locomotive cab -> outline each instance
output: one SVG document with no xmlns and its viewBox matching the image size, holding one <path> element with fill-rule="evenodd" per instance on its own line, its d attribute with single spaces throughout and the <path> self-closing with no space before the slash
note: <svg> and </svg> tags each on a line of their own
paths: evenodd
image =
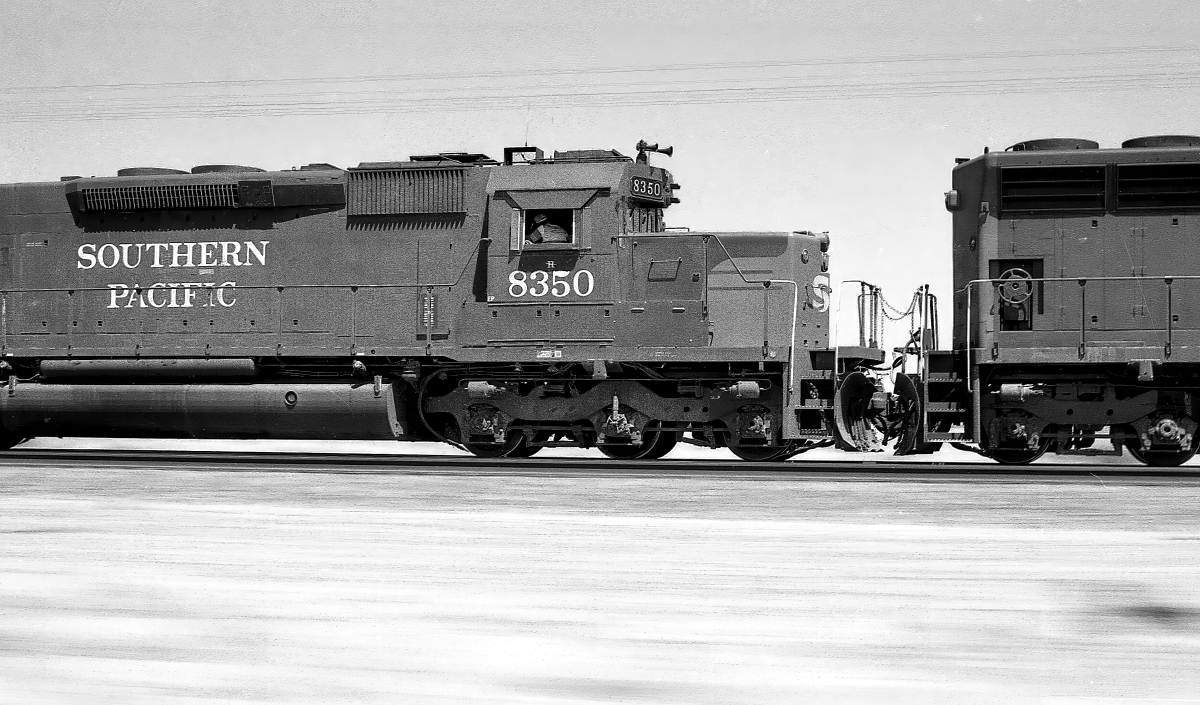
<svg viewBox="0 0 1200 705">
<path fill-rule="evenodd" d="M 825 371 L 813 377 L 811 352 L 823 346 L 828 315 L 828 238 L 807 233 L 698 233 L 666 229 L 664 218 L 678 188 L 669 172 L 647 162 L 656 145 L 640 144 L 636 160 L 611 150 L 556 151 L 550 159 L 534 148 L 510 148 L 489 178 L 485 288 L 464 305 L 457 341 L 485 357 L 502 348 L 517 358 L 545 361 L 551 374 L 581 360 L 592 378 L 567 384 L 516 385 L 496 377 L 467 380 L 430 401 L 432 413 L 459 434 L 471 427 L 470 447 L 478 452 L 512 443 L 509 432 L 494 433 L 501 426 L 520 434 L 518 444 L 535 447 L 561 442 L 595 444 L 616 458 L 660 457 L 680 438 L 709 445 L 728 445 L 755 457 L 784 457 L 814 439 L 830 435 L 823 415 L 802 416 L 787 406 L 801 383 L 826 384 Z M 728 394 L 742 376 L 762 372 L 775 381 L 754 381 L 768 403 L 742 403 Z M 566 396 L 550 412 L 534 407 L 528 397 L 551 389 Z M 488 385 L 487 402 L 470 404 L 469 384 Z M 805 334 L 798 358 L 792 339 L 798 331 Z M 532 159 L 513 159 L 522 152 L 535 154 Z M 755 274 L 748 278 L 736 262 Z M 524 452 L 521 445 L 503 452 Z"/>
</svg>

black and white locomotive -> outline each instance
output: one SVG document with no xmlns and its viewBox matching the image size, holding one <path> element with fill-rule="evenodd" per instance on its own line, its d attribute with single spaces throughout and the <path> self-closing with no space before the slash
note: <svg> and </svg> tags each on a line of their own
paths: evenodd
<svg viewBox="0 0 1200 705">
<path fill-rule="evenodd" d="M 678 440 L 728 448 L 744 459 L 779 459 L 830 439 L 836 369 L 829 336 L 829 238 L 808 232 L 693 232 L 666 229 L 663 219 L 679 188 L 668 171 L 649 163 L 658 146 L 640 143 L 636 159 L 611 150 L 554 152 L 528 147 L 506 149 L 501 162 L 482 154 L 439 153 L 341 170 L 322 163 L 279 172 L 232 165 L 207 165 L 191 169 L 129 168 L 115 176 L 0 185 L 0 260 L 3 442 L 7 447 L 37 435 L 445 440 L 483 456 L 524 456 L 553 445 L 595 446 L 613 458 L 661 458 Z M 876 351 L 848 350 L 842 365 L 876 361 Z"/>
</svg>

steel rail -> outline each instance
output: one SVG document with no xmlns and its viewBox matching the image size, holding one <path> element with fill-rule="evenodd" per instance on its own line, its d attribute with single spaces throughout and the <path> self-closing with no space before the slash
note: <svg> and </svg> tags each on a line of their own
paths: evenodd
<svg viewBox="0 0 1200 705">
<path fill-rule="evenodd" d="M 293 453 L 267 452 L 52 449 L 14 449 L 0 452 L 0 468 L 67 463 L 78 466 L 89 462 L 98 466 L 158 465 L 158 469 L 207 470 L 217 472 L 351 472 L 397 474 L 418 474 L 450 471 L 479 472 L 563 473 L 574 475 L 635 473 L 680 474 L 731 474 L 751 473 L 764 476 L 831 473 L 853 475 L 951 475 L 1017 477 L 1085 476 L 1200 478 L 1200 465 L 1175 467 L 1131 465 L 1040 464 L 1016 466 L 987 462 L 933 461 L 897 461 L 888 459 L 796 460 L 785 462 L 759 462 L 725 459 L 707 461 L 694 459 L 635 461 L 600 458 L 477 458 L 472 456 L 347 453 Z"/>
</svg>

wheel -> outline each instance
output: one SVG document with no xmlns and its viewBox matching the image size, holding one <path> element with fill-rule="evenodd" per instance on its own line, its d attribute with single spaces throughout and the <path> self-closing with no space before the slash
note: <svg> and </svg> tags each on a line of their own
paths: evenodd
<svg viewBox="0 0 1200 705">
<path fill-rule="evenodd" d="M 659 432 L 658 437 L 649 453 L 643 458 L 656 460 L 662 458 L 670 452 L 676 445 L 679 439 L 679 434 L 675 432 Z"/>
<path fill-rule="evenodd" d="M 984 429 L 980 439 L 980 448 L 983 454 L 1001 464 L 1010 465 L 1023 465 L 1031 463 L 1044 455 L 1053 446 L 1057 447 L 1054 439 L 1057 434 L 1057 426 L 1051 425 L 1045 427 L 1036 449 L 1030 449 L 1026 447 L 1010 447 L 990 448 L 990 437 L 988 431 Z"/>
<path fill-rule="evenodd" d="M 1125 447 L 1132 456 L 1140 462 L 1146 465 L 1156 467 L 1175 467 L 1185 463 L 1196 455 L 1197 449 L 1195 443 L 1190 449 L 1172 452 L 1152 451 L 1147 452 L 1142 450 L 1140 441 L 1126 441 Z"/>
<path fill-rule="evenodd" d="M 610 459 L 623 460 L 634 460 L 643 459 L 650 449 L 646 444 L 639 446 L 627 446 L 611 444 L 604 444 L 596 446 L 601 453 Z"/>
<path fill-rule="evenodd" d="M 1172 451 L 1142 451 L 1140 437 L 1132 425 L 1126 425 L 1119 428 L 1126 435 L 1122 445 L 1133 457 L 1143 464 L 1155 467 L 1173 467 L 1181 465 L 1194 457 L 1200 444 L 1200 434 L 1195 435 L 1191 449 Z"/>
<path fill-rule="evenodd" d="M 765 462 L 785 459 L 794 455 L 792 445 L 778 446 L 736 446 L 730 445 L 729 450 L 742 460 L 754 462 Z"/>
<path fill-rule="evenodd" d="M 898 374 L 895 379 L 894 392 L 903 402 L 905 406 L 905 411 L 901 420 L 894 453 L 898 455 L 906 455 L 926 452 L 926 445 L 921 442 L 923 431 L 921 403 L 922 397 L 915 382 L 907 374 Z"/>
<path fill-rule="evenodd" d="M 505 457 L 516 458 L 527 458 L 531 457 L 540 451 L 542 448 L 538 446 L 529 445 L 528 442 L 523 443 L 515 449 L 509 452 Z"/>
<path fill-rule="evenodd" d="M 835 392 L 834 401 L 834 437 L 839 449 L 862 452 L 876 452 L 882 450 L 882 441 L 875 424 L 879 417 L 878 412 L 871 407 L 874 395 L 879 389 L 875 380 L 859 371 L 854 371 L 846 375 L 839 384 Z"/>
<path fill-rule="evenodd" d="M 1031 463 L 1041 457 L 1050 448 L 1050 440 L 1042 440 L 1037 449 L 1026 449 L 1002 448 L 994 449 L 989 451 L 989 457 L 1002 464 L 1011 465 L 1023 465 Z"/>
<path fill-rule="evenodd" d="M 0 431 L 0 450 L 7 450 L 29 439 L 29 437 L 24 436 L 5 431 Z"/>
<path fill-rule="evenodd" d="M 517 448 L 509 452 L 506 457 L 519 458 L 530 458 L 541 450 L 543 446 L 531 445 L 526 437 Z M 538 442 L 544 442 L 550 440 L 551 436 L 550 432 L 540 431 L 534 435 L 534 440 Z"/>
<path fill-rule="evenodd" d="M 486 458 L 513 457 L 529 457 L 522 455 L 513 455 L 519 453 L 526 452 L 529 448 L 523 433 L 509 433 L 504 443 L 464 443 L 463 445 L 466 449 L 477 457 Z"/>
<path fill-rule="evenodd" d="M 643 433 L 641 444 L 636 446 L 629 444 L 601 444 L 596 447 L 605 455 L 610 458 L 620 460 L 632 460 L 655 459 L 661 458 L 671 448 L 669 447 L 660 455 L 654 457 L 655 448 L 663 434 L 658 431 L 648 431 Z M 676 434 L 670 434 L 673 438 Z"/>
</svg>

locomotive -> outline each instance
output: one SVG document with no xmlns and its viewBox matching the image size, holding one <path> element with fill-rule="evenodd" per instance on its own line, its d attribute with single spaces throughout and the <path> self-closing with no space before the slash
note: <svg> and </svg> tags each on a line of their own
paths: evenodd
<svg viewBox="0 0 1200 705">
<path fill-rule="evenodd" d="M 1144 464 L 1173 467 L 1196 454 L 1200 411 L 1200 279 L 1194 245 L 1200 238 L 1200 137 L 1160 136 L 1127 140 L 1118 148 L 1101 149 L 1094 140 L 1049 139 L 1021 142 L 1005 150 L 958 161 L 945 205 L 953 213 L 954 351 L 929 352 L 929 373 L 923 380 L 922 441 L 973 441 L 982 452 L 1003 463 L 1029 463 L 1050 449 L 1060 454 L 1119 455 L 1125 450 Z M 1111 450 L 1096 445 L 1101 437 L 1110 440 Z M 955 423 L 962 423 L 962 433 L 950 431 Z"/>
<path fill-rule="evenodd" d="M 830 340 L 829 237 L 811 232 L 696 232 L 665 227 L 664 216 L 680 187 L 668 171 L 649 162 L 672 150 L 641 142 L 633 159 L 612 149 L 545 152 L 535 147 L 506 148 L 501 162 L 477 153 L 444 152 L 342 169 L 320 163 L 276 172 L 235 165 L 203 165 L 189 171 L 138 166 L 107 176 L 0 185 L 1 441 L 5 448 L 37 435 L 229 438 L 442 440 L 486 457 L 523 457 L 552 446 L 596 447 L 614 459 L 659 459 L 680 441 L 729 449 L 745 460 L 776 460 L 863 430 L 867 408 L 880 417 L 879 398 L 869 384 L 835 410 L 838 375 L 883 361 L 882 351 L 867 345 L 837 349 Z"/>
</svg>

